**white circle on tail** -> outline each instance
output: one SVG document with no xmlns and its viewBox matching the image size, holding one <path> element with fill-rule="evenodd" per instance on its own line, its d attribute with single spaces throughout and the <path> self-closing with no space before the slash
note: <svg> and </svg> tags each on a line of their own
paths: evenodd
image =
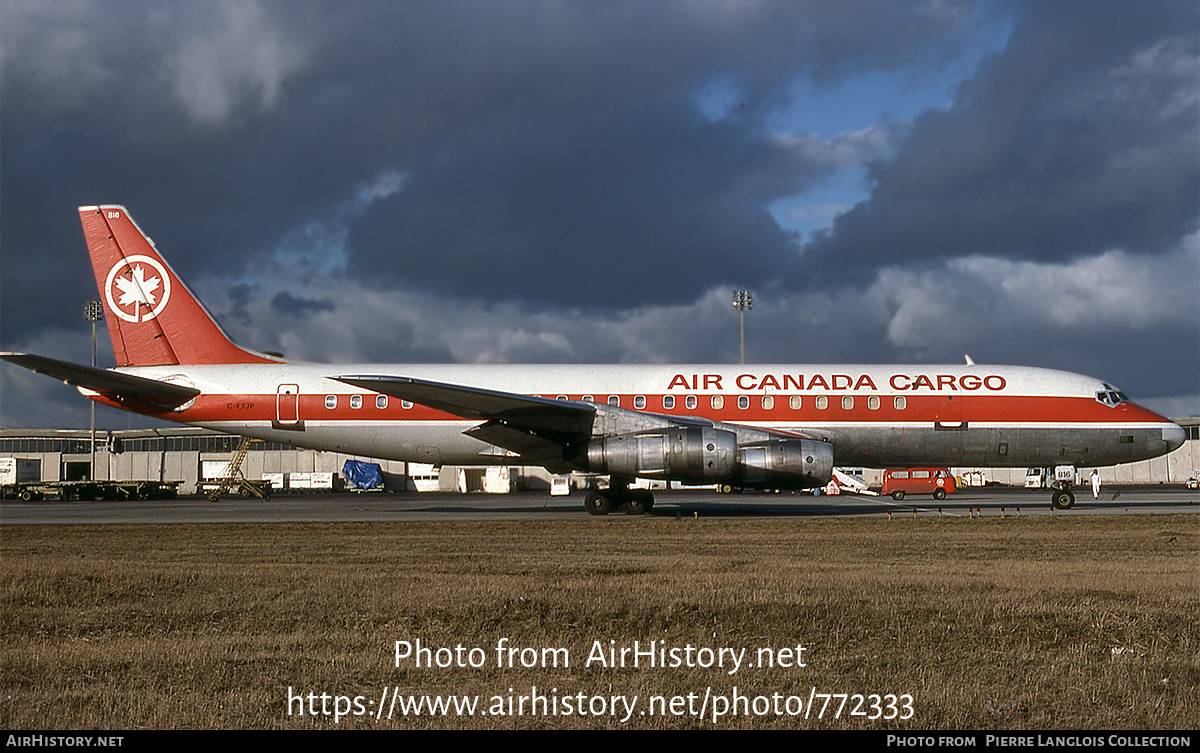
<svg viewBox="0 0 1200 753">
<path fill-rule="evenodd" d="M 105 291 L 110 310 L 123 320 L 136 323 L 148 321 L 156 317 L 164 308 L 170 296 L 170 280 L 163 265 L 156 259 L 143 255 L 132 255 L 113 265 L 107 276 Z"/>
</svg>

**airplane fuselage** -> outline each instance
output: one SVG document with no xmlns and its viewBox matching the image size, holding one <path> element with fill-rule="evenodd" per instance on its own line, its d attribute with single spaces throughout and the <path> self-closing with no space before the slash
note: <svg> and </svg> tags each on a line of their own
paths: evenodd
<svg viewBox="0 0 1200 753">
<path fill-rule="evenodd" d="M 125 373 L 195 387 L 201 394 L 177 410 L 141 410 L 163 419 L 313 448 L 404 461 L 460 465 L 515 464 L 510 452 L 462 433 L 479 422 L 335 381 L 339 375 L 379 372 L 562 400 L 594 402 L 661 416 L 692 417 L 820 439 L 832 443 L 836 465 L 886 468 L 919 465 L 1006 467 L 1067 464 L 1097 467 L 1163 455 L 1173 442 L 1179 426 L 1125 399 L 1104 382 L 1077 374 L 1038 368 L 1004 366 L 724 365 L 394 365 L 233 364 L 120 368 Z"/>
</svg>

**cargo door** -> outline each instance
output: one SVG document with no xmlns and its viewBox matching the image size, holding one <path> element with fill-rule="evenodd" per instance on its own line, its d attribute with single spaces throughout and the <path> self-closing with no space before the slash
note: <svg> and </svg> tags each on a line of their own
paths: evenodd
<svg viewBox="0 0 1200 753">
<path fill-rule="evenodd" d="M 277 413 L 276 419 L 278 424 L 285 427 L 296 427 L 299 423 L 298 409 L 299 397 L 298 385 L 292 384 L 283 384 L 278 386 L 276 403 Z"/>
<path fill-rule="evenodd" d="M 938 413 L 934 425 L 934 441 L 935 451 L 942 456 L 948 453 L 955 458 L 961 458 L 967 442 L 968 423 L 964 418 L 962 408 L 962 399 L 953 395 L 946 395 L 940 398 L 940 403 Z"/>
<path fill-rule="evenodd" d="M 946 395 L 941 397 L 935 424 L 935 429 L 943 431 L 962 431 L 967 429 L 967 424 L 964 420 L 962 406 L 962 399 L 953 395 Z"/>
</svg>

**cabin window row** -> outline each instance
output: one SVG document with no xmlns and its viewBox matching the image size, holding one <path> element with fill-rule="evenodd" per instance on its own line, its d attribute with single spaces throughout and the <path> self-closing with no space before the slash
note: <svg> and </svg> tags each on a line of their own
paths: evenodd
<svg viewBox="0 0 1200 753">
<path fill-rule="evenodd" d="M 324 404 L 327 409 L 333 409 L 337 408 L 339 400 L 339 396 L 334 394 L 325 395 Z M 351 409 L 361 409 L 363 405 L 363 395 L 349 395 L 349 404 Z M 375 398 L 375 407 L 380 410 L 387 409 L 389 402 L 389 398 L 385 395 L 377 395 Z M 412 401 L 402 400 L 400 405 L 405 409 L 411 409 L 413 405 Z"/>
<path fill-rule="evenodd" d="M 765 395 L 760 398 L 761 407 L 765 410 L 773 410 L 775 406 L 775 396 Z M 676 397 L 671 394 L 662 397 L 662 408 L 670 411 L 676 407 Z M 788 404 L 792 410 L 800 410 L 803 406 L 803 396 L 795 395 L 789 397 Z M 721 395 L 713 395 L 709 403 L 714 410 L 724 409 L 725 397 Z M 829 406 L 829 397 L 824 395 L 815 397 L 814 404 L 817 410 L 826 410 Z M 867 396 L 866 403 L 868 410 L 879 410 L 881 406 L 880 396 Z M 647 397 L 642 395 L 635 395 L 633 399 L 633 407 L 641 411 L 647 407 Z M 855 405 L 855 397 L 847 395 L 841 398 L 841 406 L 843 410 L 853 410 Z M 684 397 L 684 407 L 688 410 L 697 409 L 698 399 L 693 394 Z M 737 397 L 737 408 L 744 410 L 749 409 L 752 399 L 748 396 L 743 395 Z M 893 401 L 894 409 L 899 410 L 906 410 L 906 396 L 895 396 Z M 606 402 L 609 406 L 620 407 L 622 399 L 617 395 L 609 395 Z M 595 402 L 594 395 L 583 395 L 582 402 Z M 567 395 L 557 395 L 558 400 L 569 400 Z"/>
<path fill-rule="evenodd" d="M 765 395 L 760 398 L 761 407 L 765 410 L 773 410 L 775 406 L 775 396 Z M 816 410 L 826 410 L 829 406 L 829 397 L 823 395 L 813 398 Z M 795 395 L 789 397 L 788 404 L 792 410 L 800 410 L 803 406 L 803 396 Z M 723 395 L 713 395 L 710 400 L 711 407 L 715 410 L 724 409 L 725 399 Z M 337 408 L 340 396 L 333 394 L 325 395 L 325 406 L 328 410 Z M 349 404 L 351 409 L 361 409 L 363 405 L 363 395 L 349 395 Z M 852 410 L 855 405 L 855 397 L 849 395 L 841 397 L 841 406 L 843 410 Z M 666 410 L 673 410 L 676 406 L 676 397 L 672 395 L 662 397 L 662 407 Z M 695 410 L 698 405 L 697 396 L 689 395 L 684 397 L 684 406 L 686 410 Z M 633 401 L 634 409 L 643 410 L 647 407 L 647 396 L 635 395 Z M 389 398 L 385 395 L 377 395 L 375 399 L 375 407 L 380 410 L 388 408 Z M 752 399 L 748 396 L 743 395 L 737 397 L 737 407 L 742 410 L 748 410 Z M 867 396 L 867 409 L 878 410 L 881 404 L 879 396 Z M 894 405 L 896 410 L 906 410 L 906 396 L 895 396 Z M 617 395 L 609 395 L 606 401 L 608 405 L 619 407 L 622 399 Z M 400 405 L 405 409 L 411 409 L 413 405 L 412 401 L 402 400 Z M 581 398 L 585 402 L 595 402 L 594 395 L 585 395 Z M 557 400 L 568 400 L 567 395 L 558 395 Z"/>
</svg>

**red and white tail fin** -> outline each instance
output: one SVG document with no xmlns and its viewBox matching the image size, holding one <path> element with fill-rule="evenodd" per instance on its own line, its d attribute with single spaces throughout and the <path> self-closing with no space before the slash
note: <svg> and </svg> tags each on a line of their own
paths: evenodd
<svg viewBox="0 0 1200 753">
<path fill-rule="evenodd" d="M 121 206 L 90 206 L 78 208 L 116 357 L 118 366 L 191 364 L 270 363 L 279 359 L 242 348 L 232 342 L 201 303 L 161 257 L 150 240 Z"/>
</svg>

